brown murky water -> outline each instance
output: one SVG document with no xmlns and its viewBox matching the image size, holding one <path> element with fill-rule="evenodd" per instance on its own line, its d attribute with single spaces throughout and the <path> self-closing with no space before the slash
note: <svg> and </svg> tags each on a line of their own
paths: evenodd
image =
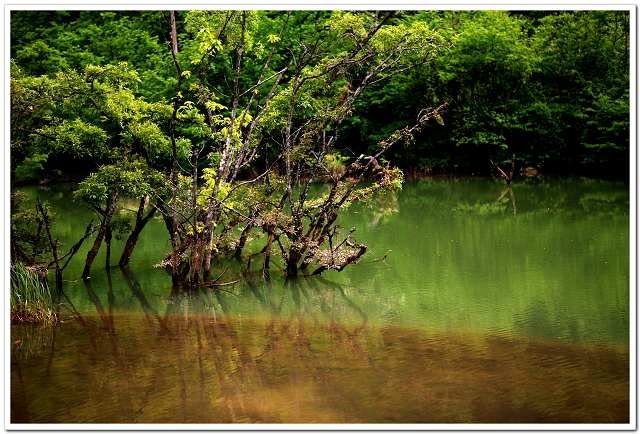
<svg viewBox="0 0 640 434">
<path fill-rule="evenodd" d="M 307 322 L 298 317 L 267 320 L 217 320 L 202 316 L 137 317 L 119 316 L 74 319 L 55 329 L 34 329 L 26 326 L 14 327 L 11 415 L 12 422 L 99 422 L 193 423 L 258 422 L 262 423 L 421 422 L 628 422 L 628 354 L 623 348 L 584 346 L 540 340 L 516 339 L 504 336 L 452 334 L 390 326 L 381 327 Z M 21 345 L 28 338 L 35 349 Z"/>
</svg>

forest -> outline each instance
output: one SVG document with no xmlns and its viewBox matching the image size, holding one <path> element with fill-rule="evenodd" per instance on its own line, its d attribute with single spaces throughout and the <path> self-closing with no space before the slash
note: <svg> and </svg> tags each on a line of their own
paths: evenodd
<svg viewBox="0 0 640 434">
<path fill-rule="evenodd" d="M 336 162 L 348 161 L 361 154 L 370 154 L 377 144 L 399 128 L 414 122 L 421 108 L 448 103 L 442 122 L 425 126 L 410 145 L 392 148 L 384 157 L 407 172 L 488 175 L 492 170 L 489 161 L 509 160 L 515 155 L 520 167 L 534 167 L 542 172 L 564 175 L 628 176 L 629 88 L 629 16 L 627 12 L 605 11 L 467 11 L 396 12 L 384 22 L 385 33 L 411 31 L 428 41 L 429 53 L 416 53 L 366 86 L 366 90 L 350 104 L 350 112 L 336 129 L 339 134 L 332 153 Z M 95 130 L 68 125 L 64 134 L 78 136 L 79 143 L 106 143 L 115 132 L 96 119 L 57 107 L 37 110 L 44 101 L 34 101 L 29 94 L 37 86 L 59 98 L 60 86 L 91 75 L 111 76 L 111 84 L 131 91 L 130 109 L 148 113 L 153 108 L 133 107 L 139 101 L 156 105 L 155 111 L 167 110 L 179 91 L 182 105 L 190 100 L 202 114 L 206 110 L 195 91 L 203 85 L 216 96 L 205 98 L 226 107 L 217 111 L 227 117 L 231 111 L 235 43 L 231 36 L 222 35 L 222 47 L 208 47 L 225 20 L 219 17 L 202 29 L 203 12 L 176 12 L 177 59 L 184 70 L 178 78 L 169 48 L 168 18 L 159 12 L 14 12 L 11 19 L 12 103 L 12 165 L 16 182 L 67 177 L 77 180 L 111 159 L 96 151 L 95 156 L 45 143 L 42 127 L 48 116 L 68 121 L 80 120 L 105 132 L 106 139 Z M 338 59 L 354 42 L 346 32 L 365 32 L 375 18 L 371 13 L 299 12 L 291 13 L 254 11 L 246 16 L 246 44 L 243 49 L 239 85 L 244 92 L 261 80 L 267 80 L 257 88 L 263 100 L 278 72 L 286 67 L 274 93 L 290 84 L 292 74 L 291 57 L 313 42 L 319 31 L 327 33 L 327 39 L 308 65 L 318 68 L 321 59 Z M 364 72 L 350 70 L 334 78 L 333 98 L 355 91 Z M 152 120 L 166 140 L 170 136 L 166 117 Z M 239 14 L 229 22 L 229 32 L 239 32 Z M 247 102 L 251 95 L 247 92 L 239 102 Z M 183 132 L 181 139 L 194 140 Z"/>
</svg>

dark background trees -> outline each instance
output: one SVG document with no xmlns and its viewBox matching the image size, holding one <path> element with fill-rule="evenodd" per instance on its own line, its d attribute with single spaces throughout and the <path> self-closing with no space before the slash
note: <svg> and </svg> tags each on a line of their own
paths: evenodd
<svg viewBox="0 0 640 434">
<path fill-rule="evenodd" d="M 491 170 L 489 161 L 510 160 L 514 153 L 521 167 L 533 166 L 547 173 L 566 175 L 580 174 L 623 177 L 628 175 L 629 123 L 629 15 L 625 12 L 588 11 L 576 12 L 522 12 L 514 13 L 482 11 L 478 12 L 422 12 L 414 15 L 413 19 L 424 20 L 452 37 L 452 47 L 440 55 L 437 63 L 413 70 L 369 92 L 359 103 L 357 112 L 344 131 L 353 152 L 361 152 L 385 134 L 409 120 L 416 107 L 430 101 L 446 100 L 450 103 L 444 125 L 428 127 L 412 146 L 392 151 L 388 158 L 406 169 L 465 174 L 486 174 Z"/>
<path fill-rule="evenodd" d="M 391 150 L 387 158 L 407 171 L 487 175 L 491 170 L 488 160 L 507 161 L 515 154 L 520 167 L 532 166 L 546 173 L 625 177 L 628 171 L 629 91 L 629 15 L 623 11 L 426 11 L 397 13 L 393 20 L 421 21 L 446 36 L 451 45 L 439 54 L 438 60 L 407 71 L 370 87 L 358 101 L 353 114 L 341 127 L 341 141 L 336 145 L 344 156 L 351 157 L 364 153 L 397 128 L 412 123 L 419 108 L 445 100 L 450 104 L 442 124 L 427 126 L 413 144 Z M 172 95 L 176 82 L 167 45 L 166 19 L 161 12 L 17 11 L 11 15 L 12 34 L 11 55 L 15 73 L 32 76 L 47 75 L 99 65 L 127 62 L 140 76 L 135 92 L 148 102 L 167 101 Z M 47 159 L 40 150 L 18 131 L 14 131 L 12 145 L 15 174 L 18 181 L 39 178 L 49 169 L 65 169 L 55 157 Z M 271 64 L 278 67 L 289 54 L 286 49 L 299 49 L 298 41 L 318 30 L 315 26 L 319 18 L 327 19 L 328 12 L 293 13 Z M 285 17 L 285 13 L 263 12 L 253 25 L 257 41 L 268 35 L 276 35 Z M 221 58 L 209 71 L 209 80 L 219 83 L 221 93 L 233 65 Z M 197 51 L 196 41 L 189 39 L 184 13 L 177 13 L 178 38 L 187 50 Z M 243 80 L 251 84 L 259 76 L 261 64 L 245 67 Z M 340 40 L 330 42 L 339 50 Z M 21 117 L 20 122 L 27 122 L 29 117 Z"/>
</svg>

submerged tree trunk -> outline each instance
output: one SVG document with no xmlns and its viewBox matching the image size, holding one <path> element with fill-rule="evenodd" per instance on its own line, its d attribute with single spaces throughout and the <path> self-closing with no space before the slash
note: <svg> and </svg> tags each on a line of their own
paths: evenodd
<svg viewBox="0 0 640 434">
<path fill-rule="evenodd" d="M 85 264 L 82 275 L 83 280 L 90 278 L 90 271 L 93 263 L 99 251 L 103 240 L 107 234 L 107 230 L 116 207 L 117 201 L 117 194 L 113 194 L 108 200 L 106 208 L 102 213 L 102 221 L 95 240 L 91 248 L 88 252 L 86 257 Z"/>
<path fill-rule="evenodd" d="M 242 250 L 243 250 L 248 238 L 248 236 L 252 228 L 254 227 L 252 223 L 248 223 L 242 231 L 238 240 L 235 250 L 234 255 L 236 258 L 240 258 L 242 254 Z"/>
<path fill-rule="evenodd" d="M 102 243 L 103 238 L 105 237 L 106 227 L 104 224 L 102 224 L 91 248 L 88 252 L 86 257 L 85 264 L 82 275 L 82 279 L 88 279 L 90 276 L 90 272 L 93 262 L 95 259 Z"/>
<path fill-rule="evenodd" d="M 122 267 L 128 265 L 132 254 L 136 246 L 140 234 L 148 222 L 155 214 L 157 208 L 154 205 L 145 216 L 144 213 L 144 209 L 149 197 L 147 195 L 141 199 L 136 218 L 135 226 L 127 239 L 118 264 Z"/>
<path fill-rule="evenodd" d="M 270 258 L 272 245 L 274 237 L 274 229 L 272 226 L 268 226 L 267 229 L 268 234 L 268 238 L 267 243 L 264 250 L 265 255 L 264 260 L 262 273 L 264 278 L 268 279 L 270 275 L 269 268 L 270 270 Z"/>
<path fill-rule="evenodd" d="M 58 255 L 57 244 L 57 240 L 54 241 L 53 237 L 51 233 L 51 225 L 48 213 L 45 208 L 42 204 L 38 198 L 36 207 L 37 211 L 41 214 L 47 235 L 55 267 L 55 273 L 56 289 L 58 293 L 62 290 L 62 282 L 63 280 L 62 269 Z"/>
<path fill-rule="evenodd" d="M 111 249 L 112 231 L 111 226 L 109 223 L 106 228 L 105 235 L 106 255 L 105 266 L 107 270 L 108 271 L 110 267 Z"/>
<path fill-rule="evenodd" d="M 292 249 L 291 249 L 288 256 L 287 261 L 286 273 L 286 277 L 293 277 L 297 276 L 298 272 L 298 263 L 300 256 L 298 252 Z"/>
</svg>

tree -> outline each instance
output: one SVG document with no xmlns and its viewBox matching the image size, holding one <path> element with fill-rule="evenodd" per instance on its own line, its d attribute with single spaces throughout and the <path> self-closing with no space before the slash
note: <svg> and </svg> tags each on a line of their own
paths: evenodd
<svg viewBox="0 0 640 434">
<path fill-rule="evenodd" d="M 149 103 L 135 95 L 134 88 L 139 79 L 138 74 L 123 63 L 117 65 L 87 66 L 82 73 L 71 71 L 61 72 L 52 77 L 18 77 L 11 79 L 14 88 L 12 106 L 31 113 L 27 129 L 19 126 L 21 134 L 38 155 L 46 156 L 46 160 L 63 161 L 67 164 L 80 163 L 95 167 L 95 171 L 79 184 L 76 196 L 87 201 L 96 212 L 101 222 L 93 247 L 88 253 L 83 277 L 88 278 L 93 261 L 105 236 L 110 247 L 110 222 L 117 208 L 119 199 L 125 196 L 143 199 L 153 192 L 155 198 L 161 198 L 163 193 L 158 178 L 159 174 L 154 168 L 162 169 L 170 160 L 170 140 L 163 130 L 166 126 L 170 107 L 162 103 Z M 123 258 L 130 256 L 139 233 L 149 219 L 141 219 L 136 225 Z"/>
<path fill-rule="evenodd" d="M 176 192 L 172 201 L 173 213 L 183 215 L 183 221 L 170 224 L 173 229 L 184 228 L 172 241 L 175 253 L 191 252 L 184 258 L 191 283 L 197 284 L 210 270 L 216 228 L 223 222 L 245 222 L 234 253 L 239 255 L 250 230 L 259 226 L 267 235 L 264 269 L 268 272 L 273 242 L 278 244 L 287 264 L 286 271 L 291 277 L 314 261 L 319 261 L 318 273 L 329 268 L 341 269 L 354 262 L 364 253 L 366 246 L 354 244 L 350 236 L 338 241 L 335 222 L 340 211 L 354 200 L 363 199 L 384 188 L 399 187 L 402 175 L 398 170 L 380 166 L 377 159 L 393 144 L 406 139 L 432 117 L 439 117 L 440 108 L 421 112 L 416 126 L 400 130 L 382 144 L 375 156 L 361 158 L 350 166 L 350 171 L 334 177 L 327 177 L 327 163 L 332 156 L 339 126 L 350 114 L 356 101 L 367 87 L 434 58 L 442 41 L 436 33 L 419 22 L 385 23 L 393 14 L 351 13 L 337 12 L 316 24 L 315 32 L 301 35 L 297 42 L 284 47 L 279 44 L 288 26 L 289 14 L 279 21 L 278 33 L 268 33 L 263 41 L 258 39 L 261 28 L 258 13 L 195 11 L 185 15 L 185 29 L 194 36 L 180 52 L 171 35 L 171 46 L 178 83 L 174 104 L 175 138 L 186 125 L 201 132 L 200 146 L 192 147 L 190 197 L 181 203 Z M 241 171 L 255 161 L 262 148 L 264 158 L 275 154 L 273 161 L 265 161 L 262 173 L 242 182 L 236 182 Z M 330 193 L 319 198 L 309 196 L 310 185 L 319 180 L 330 180 Z M 238 193 L 256 199 L 256 194 L 246 194 L 249 188 L 261 188 L 262 196 L 258 203 L 238 205 Z M 227 96 L 215 86 L 220 72 L 229 76 Z M 245 64 L 263 64 L 257 74 L 245 71 Z M 175 16 L 169 15 L 170 34 L 175 36 Z M 360 184 L 369 177 L 376 183 L 365 187 Z M 329 243 L 328 257 L 321 249 Z M 185 64 L 193 65 L 194 71 L 184 69 Z M 226 56 L 228 61 L 213 61 Z"/>
</svg>

